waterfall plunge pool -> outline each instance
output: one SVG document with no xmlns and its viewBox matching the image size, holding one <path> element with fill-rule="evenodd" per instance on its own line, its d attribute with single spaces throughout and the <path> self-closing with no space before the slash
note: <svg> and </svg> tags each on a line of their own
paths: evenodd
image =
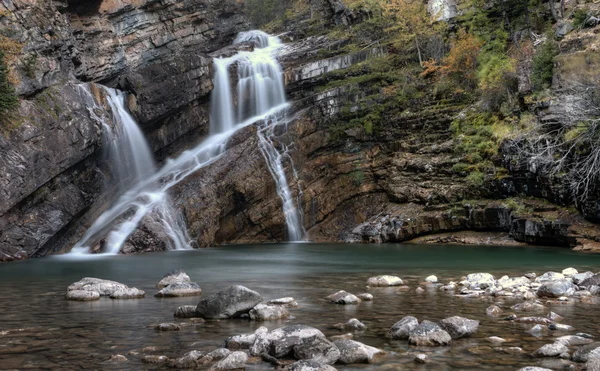
<svg viewBox="0 0 600 371">
<path fill-rule="evenodd" d="M 239 245 L 193 251 L 181 251 L 129 256 L 82 257 L 82 260 L 58 256 L 4 264 L 0 270 L 0 369 L 27 368 L 63 369 L 87 368 L 118 369 L 147 369 L 153 366 L 140 363 L 143 355 L 164 355 L 175 358 L 195 349 L 209 351 L 222 346 L 226 337 L 252 331 L 263 325 L 271 329 L 293 324 L 304 324 L 318 328 L 328 336 L 342 334 L 329 326 L 356 317 L 369 327 L 365 332 L 355 334 L 354 339 L 390 352 L 379 364 L 338 366 L 338 370 L 422 369 L 413 360 L 415 353 L 425 351 L 433 362 L 426 369 L 444 370 L 467 369 L 514 370 L 524 366 L 554 362 L 554 369 L 561 359 L 540 360 L 529 357 L 532 352 L 561 334 L 546 333 L 538 339 L 525 332 L 534 325 L 522 325 L 486 316 L 486 308 L 495 302 L 508 307 L 519 301 L 508 298 L 460 298 L 434 289 L 418 295 L 415 290 L 427 275 L 434 274 L 444 283 L 460 280 L 461 276 L 475 272 L 490 272 L 498 278 L 503 275 L 520 275 L 530 272 L 560 271 L 567 267 L 596 272 L 600 263 L 600 256 L 578 254 L 565 249 L 474 246 L 359 245 L 315 244 L 285 244 Z M 154 297 L 156 284 L 166 272 L 181 268 L 202 287 L 204 297 L 233 284 L 244 285 L 259 292 L 265 300 L 288 296 L 294 297 L 301 307 L 290 309 L 294 318 L 280 321 L 254 322 L 242 319 L 213 321 L 185 326 L 176 332 L 157 332 L 152 325 L 164 322 L 190 322 L 173 318 L 177 306 L 197 304 L 199 297 L 160 299 Z M 449 316 L 460 315 L 481 321 L 478 333 L 471 338 L 454 340 L 450 347 L 418 348 L 409 346 L 406 341 L 392 341 L 385 336 L 390 327 L 405 314 L 436 321 Z M 69 302 L 64 297 L 67 286 L 84 277 L 95 277 L 113 280 L 147 291 L 144 299 L 119 301 L 106 298 L 93 302 Z M 600 328 L 600 314 L 596 304 L 546 304 L 547 308 L 565 317 L 564 323 L 574 326 L 577 331 L 598 335 Z M 354 306 L 342 306 L 328 303 L 323 297 L 342 289 L 354 293 L 371 292 L 376 299 Z M 365 288 L 367 277 L 382 274 L 399 275 L 411 289 L 403 292 L 393 288 Z M 129 359 L 125 364 L 104 363 L 115 354 L 123 354 Z M 501 336 L 509 341 L 496 347 L 485 339 L 490 336 Z M 248 370 L 273 370 L 269 364 L 259 362 L 248 366 Z M 521 346 L 524 354 L 506 354 L 503 349 Z"/>
</svg>

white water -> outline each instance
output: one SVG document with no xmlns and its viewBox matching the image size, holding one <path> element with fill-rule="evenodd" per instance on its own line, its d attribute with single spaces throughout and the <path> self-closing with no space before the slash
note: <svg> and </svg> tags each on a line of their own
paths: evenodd
<svg viewBox="0 0 600 371">
<path fill-rule="evenodd" d="M 118 254 L 125 242 L 138 227 L 143 218 L 151 214 L 160 221 L 173 243 L 174 249 L 189 249 L 189 239 L 182 216 L 174 213 L 168 197 L 168 191 L 188 176 L 217 160 L 222 154 L 230 137 L 241 128 L 257 122 L 263 122 L 259 131 L 260 146 L 277 186 L 278 194 L 282 198 L 289 239 L 296 241 L 302 240 L 304 233 L 301 220 L 285 175 L 283 161 L 287 154 L 281 155 L 275 147 L 271 137 L 279 121 L 275 117 L 288 107 L 285 97 L 282 70 L 273 54 L 281 45 L 278 39 L 259 31 L 251 31 L 239 35 L 235 42 L 253 42 L 258 47 L 253 51 L 242 51 L 229 58 L 218 58 L 214 60 L 214 89 L 211 96 L 210 135 L 196 147 L 181 154 L 178 158 L 168 160 L 161 170 L 140 176 L 137 182 L 97 219 L 73 250 L 75 254 L 89 253 L 91 243 L 109 229 L 113 228 L 106 239 L 104 247 L 106 253 Z M 128 125 L 135 122 L 125 108 L 123 95 L 109 93 L 109 102 L 118 124 Z M 239 80 L 237 90 L 239 101 L 236 119 L 234 106 L 228 67 L 237 62 Z M 134 138 L 130 140 L 136 146 L 141 144 L 133 130 Z M 148 161 L 152 161 L 152 154 L 146 154 Z M 136 157 L 140 153 L 129 153 L 128 155 Z M 133 163 L 138 164 L 141 160 L 134 158 Z"/>
</svg>

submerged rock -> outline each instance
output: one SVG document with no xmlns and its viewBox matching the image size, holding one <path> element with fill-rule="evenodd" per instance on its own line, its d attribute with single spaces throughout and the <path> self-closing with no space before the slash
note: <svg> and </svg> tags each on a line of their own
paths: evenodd
<svg viewBox="0 0 600 371">
<path fill-rule="evenodd" d="M 409 337 L 411 332 L 417 328 L 419 324 L 418 319 L 412 316 L 406 316 L 392 326 L 387 335 L 387 337 L 394 339 L 401 340 L 407 340 Z"/>
<path fill-rule="evenodd" d="M 201 295 L 202 291 L 198 284 L 190 282 L 177 282 L 168 285 L 159 291 L 154 297 L 177 297 L 194 296 Z"/>
<path fill-rule="evenodd" d="M 376 287 L 377 287 L 399 286 L 403 285 L 403 280 L 396 276 L 385 275 L 381 275 L 383 276 L 378 276 L 369 278 L 367 282 L 367 286 Z"/>
<path fill-rule="evenodd" d="M 438 280 L 437 276 L 433 275 L 431 275 L 425 278 L 425 282 L 430 283 L 437 283 L 438 281 Z"/>
<path fill-rule="evenodd" d="M 194 368 L 198 366 L 198 361 L 204 356 L 204 352 L 199 351 L 195 350 L 192 350 L 176 360 L 174 360 L 171 364 L 172 367 L 181 368 Z"/>
<path fill-rule="evenodd" d="M 169 358 L 165 356 L 161 355 L 149 355 L 142 357 L 141 361 L 144 363 L 151 364 L 163 364 L 169 362 Z"/>
<path fill-rule="evenodd" d="M 225 358 L 221 360 L 211 367 L 210 370 L 216 370 L 214 371 L 223 370 L 231 370 L 244 369 L 246 364 L 248 361 L 248 356 L 245 352 L 237 351 L 231 353 Z"/>
<path fill-rule="evenodd" d="M 348 305 L 359 304 L 361 301 L 358 297 L 343 290 L 335 293 L 327 297 L 328 300 L 333 303 L 337 304 Z"/>
<path fill-rule="evenodd" d="M 450 335 L 452 339 L 457 339 L 459 338 L 468 337 L 477 332 L 479 325 L 479 321 L 473 320 L 458 316 L 454 316 L 441 320 L 439 323 L 440 327 L 444 330 Z"/>
<path fill-rule="evenodd" d="M 175 317 L 180 318 L 194 318 L 198 316 L 196 310 L 197 306 L 191 305 L 184 305 L 186 306 L 181 306 L 177 308 L 174 314 Z"/>
<path fill-rule="evenodd" d="M 178 331 L 180 330 L 180 326 L 178 324 L 174 323 L 162 323 L 155 326 L 155 330 L 160 331 Z"/>
<path fill-rule="evenodd" d="M 557 357 L 564 353 L 568 353 L 568 348 L 564 344 L 559 342 L 556 342 L 552 344 L 547 344 L 536 350 L 533 355 L 537 357 Z"/>
<path fill-rule="evenodd" d="M 425 346 L 443 346 L 448 345 L 451 341 L 451 336 L 437 324 L 433 322 L 425 320 L 418 325 L 416 329 L 411 332 L 408 340 L 410 345 Z"/>
<path fill-rule="evenodd" d="M 535 279 L 535 282 L 540 283 L 551 281 L 555 281 L 565 279 L 564 275 L 560 273 L 549 271 L 551 272 L 547 272 L 540 276 Z"/>
<path fill-rule="evenodd" d="M 337 369 L 327 364 L 322 363 L 314 360 L 302 360 L 291 364 L 285 369 L 288 371 L 335 371 Z"/>
<path fill-rule="evenodd" d="M 67 289 L 67 294 L 66 296 L 68 300 L 77 300 L 81 301 L 96 300 L 101 296 L 107 296 L 113 299 L 133 299 L 145 297 L 145 292 L 136 288 L 131 288 L 123 284 L 113 281 L 95 278 L 86 277 L 79 281 L 70 285 Z M 85 294 L 82 292 L 89 292 L 92 294 Z"/>
<path fill-rule="evenodd" d="M 281 358 L 290 355 L 295 346 L 299 346 L 304 343 L 308 343 L 312 341 L 316 338 L 326 339 L 323 333 L 317 329 L 309 326 L 299 325 L 293 325 L 274 330 L 265 335 L 263 339 L 258 339 L 256 340 L 262 343 L 258 348 L 266 347 L 270 356 L 277 358 Z M 259 349 L 251 349 L 252 352 L 264 353 Z"/>
<path fill-rule="evenodd" d="M 249 315 L 252 320 L 259 321 L 264 321 L 282 319 L 288 318 L 290 315 L 290 313 L 286 307 L 281 305 L 272 305 L 264 304 L 260 303 L 253 308 L 249 311 Z"/>
<path fill-rule="evenodd" d="M 567 346 L 576 346 L 589 344 L 595 342 L 591 339 L 585 337 L 574 335 L 565 335 L 567 336 L 562 336 L 556 339 L 556 342 L 558 342 L 563 344 Z"/>
<path fill-rule="evenodd" d="M 299 305 L 298 304 L 293 297 L 283 297 L 285 298 L 280 298 L 271 300 L 267 303 L 269 304 L 278 305 L 282 305 L 288 307 L 296 307 Z"/>
<path fill-rule="evenodd" d="M 363 331 L 367 329 L 366 325 L 355 318 L 353 318 L 344 323 L 339 323 L 334 325 L 333 328 L 343 331 L 348 330 L 359 331 Z"/>
<path fill-rule="evenodd" d="M 234 318 L 249 312 L 255 306 L 262 301 L 262 297 L 258 293 L 243 286 L 231 286 L 226 289 L 218 292 L 202 299 L 197 306 L 196 312 L 199 317 L 211 319 L 219 319 Z"/>
<path fill-rule="evenodd" d="M 340 356 L 338 362 L 343 364 L 364 363 L 370 363 L 376 355 L 385 354 L 382 350 L 372 347 L 356 341 L 347 339 L 348 340 L 339 340 L 333 343 L 339 348 Z"/>
<path fill-rule="evenodd" d="M 518 311 L 543 311 L 547 308 L 543 305 L 535 302 L 526 301 L 514 305 L 510 308 L 513 310 Z"/>
<path fill-rule="evenodd" d="M 363 301 L 373 301 L 374 298 L 372 294 L 368 293 L 362 293 L 356 296 Z"/>
<path fill-rule="evenodd" d="M 429 357 L 425 354 L 417 354 L 414 359 L 415 362 L 421 364 L 425 364 L 430 363 Z"/>
<path fill-rule="evenodd" d="M 164 288 L 172 284 L 177 283 L 187 283 L 191 282 L 190 277 L 182 270 L 174 270 L 164 275 L 162 279 L 158 283 L 156 286 L 159 290 Z"/>
<path fill-rule="evenodd" d="M 231 350 L 245 349 L 249 349 L 255 342 L 257 338 L 257 336 L 262 335 L 268 333 L 268 329 L 265 327 L 259 327 L 254 333 L 250 334 L 246 334 L 236 335 L 231 337 L 227 339 L 225 343 L 227 348 Z"/>
</svg>

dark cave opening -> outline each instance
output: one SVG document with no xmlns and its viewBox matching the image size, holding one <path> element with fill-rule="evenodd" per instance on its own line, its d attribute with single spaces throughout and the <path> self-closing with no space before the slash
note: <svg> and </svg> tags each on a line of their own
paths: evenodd
<svg viewBox="0 0 600 371">
<path fill-rule="evenodd" d="M 93 15 L 98 13 L 101 4 L 103 0 L 67 0 L 68 7 L 67 10 L 68 12 L 80 15 Z"/>
</svg>

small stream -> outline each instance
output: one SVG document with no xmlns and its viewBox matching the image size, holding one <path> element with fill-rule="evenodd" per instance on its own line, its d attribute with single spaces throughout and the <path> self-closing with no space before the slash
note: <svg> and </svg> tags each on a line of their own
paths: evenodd
<svg viewBox="0 0 600 371">
<path fill-rule="evenodd" d="M 507 307 L 516 303 L 515 299 L 491 298 L 461 298 L 429 288 L 422 295 L 414 292 L 426 275 L 435 274 L 444 283 L 472 272 L 487 272 L 497 275 L 520 275 L 530 272 L 560 271 L 567 267 L 597 272 L 600 265 L 600 256 L 579 254 L 564 249 L 469 246 L 362 245 L 311 244 L 265 244 L 261 245 L 240 245 L 191 251 L 179 251 L 132 256 L 75 256 L 52 257 L 0 265 L 0 369 L 71 369 L 86 368 L 117 369 L 149 369 L 140 360 L 143 355 L 151 354 L 178 357 L 191 350 L 212 350 L 221 346 L 228 336 L 252 331 L 262 325 L 272 329 L 290 324 L 303 324 L 319 328 L 328 336 L 342 334 L 329 326 L 356 317 L 368 326 L 368 331 L 355 334 L 354 339 L 390 352 L 379 364 L 336 366 L 339 370 L 460 370 L 464 369 L 515 370 L 526 365 L 538 365 L 561 370 L 563 361 L 557 359 L 541 360 L 529 356 L 533 351 L 565 333 L 545 335 L 537 339 L 526 332 L 533 325 L 521 325 L 486 316 L 485 309 L 495 302 Z M 233 284 L 241 284 L 257 291 L 267 300 L 292 295 L 301 306 L 291 310 L 294 319 L 257 323 L 242 319 L 214 321 L 198 324 L 173 318 L 177 306 L 198 303 L 199 297 L 160 299 L 154 297 L 155 285 L 166 272 L 181 268 L 203 288 L 203 295 L 208 295 Z M 455 314 L 480 320 L 479 332 L 473 337 L 453 341 L 452 346 L 437 348 L 419 348 L 408 346 L 407 341 L 392 341 L 384 337 L 390 327 L 406 314 L 420 319 L 438 320 Z M 115 280 L 146 291 L 146 299 L 121 301 L 106 299 L 94 302 L 68 302 L 64 297 L 67 286 L 85 276 Z M 600 312 L 595 304 L 547 304 L 548 309 L 564 316 L 566 323 L 595 336 L 600 335 Z M 356 306 L 341 306 L 328 303 L 323 297 L 342 289 L 354 293 L 371 292 L 376 299 Z M 371 275 L 392 274 L 400 276 L 412 290 L 404 292 L 394 288 L 365 288 L 366 281 Z M 188 324 L 177 332 L 158 332 L 153 329 L 153 324 L 173 321 Z M 426 352 L 433 364 L 417 366 L 412 359 L 417 352 Z M 114 354 L 123 354 L 130 360 L 125 364 L 104 363 Z M 485 339 L 490 336 L 501 336 L 509 341 L 499 346 L 493 345 Z M 260 362 L 248 366 L 248 370 L 272 370 L 273 366 Z M 525 351 L 522 355 L 505 353 L 507 347 L 521 347 Z"/>
</svg>

